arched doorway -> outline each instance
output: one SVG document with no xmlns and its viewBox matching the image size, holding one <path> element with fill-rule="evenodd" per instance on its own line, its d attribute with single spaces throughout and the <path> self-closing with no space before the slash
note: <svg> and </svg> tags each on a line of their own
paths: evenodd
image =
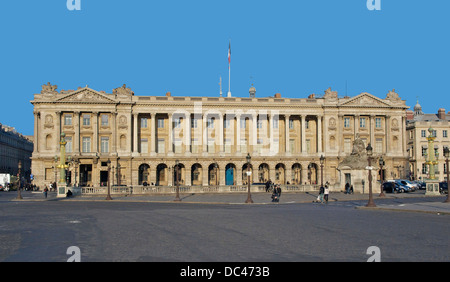
<svg viewBox="0 0 450 282">
<path fill-rule="evenodd" d="M 139 185 L 143 185 L 150 184 L 149 181 L 150 170 L 150 166 L 147 164 L 141 164 L 139 167 L 138 171 L 139 171 L 138 179 L 138 183 Z"/>
<path fill-rule="evenodd" d="M 219 168 L 217 163 L 213 163 L 209 165 L 208 170 L 208 184 L 211 185 L 219 185 Z"/>
<path fill-rule="evenodd" d="M 313 163 L 310 163 L 308 166 L 308 183 L 311 184 L 317 184 L 318 182 L 318 168 L 317 164 Z"/>
<path fill-rule="evenodd" d="M 296 164 L 293 164 L 292 168 L 291 172 L 292 170 L 291 184 L 301 184 L 301 165 L 298 163 L 294 163 Z"/>
<path fill-rule="evenodd" d="M 230 163 L 226 165 L 225 172 L 225 184 L 228 185 L 234 185 L 235 183 L 235 173 L 236 169 L 234 164 Z"/>
<path fill-rule="evenodd" d="M 177 175 L 178 177 L 178 184 L 181 185 L 185 185 L 185 168 L 183 164 L 178 164 L 178 171 L 176 165 L 174 166 L 173 181 L 173 186 L 176 186 L 177 184 Z"/>
<path fill-rule="evenodd" d="M 253 169 L 251 163 L 249 166 L 247 163 L 243 165 L 242 170 L 242 181 L 243 185 L 247 185 L 248 183 L 248 170 L 251 173 L 250 178 L 250 182 L 252 182 L 253 176 L 252 178 Z"/>
<path fill-rule="evenodd" d="M 277 164 L 275 168 L 276 178 L 275 182 L 279 184 L 285 184 L 285 178 L 286 180 L 285 173 L 285 168 L 284 164 L 280 163 L 278 164 Z"/>
<path fill-rule="evenodd" d="M 166 164 L 159 164 L 156 169 L 156 185 L 159 186 L 164 186 L 168 185 L 168 168 Z"/>
<path fill-rule="evenodd" d="M 192 165 L 191 170 L 191 185 L 193 186 L 202 185 L 202 167 L 200 164 L 196 163 L 197 164 Z"/>
<path fill-rule="evenodd" d="M 258 169 L 258 182 L 261 183 L 266 183 L 269 179 L 269 167 L 267 163 L 261 163 Z"/>
</svg>

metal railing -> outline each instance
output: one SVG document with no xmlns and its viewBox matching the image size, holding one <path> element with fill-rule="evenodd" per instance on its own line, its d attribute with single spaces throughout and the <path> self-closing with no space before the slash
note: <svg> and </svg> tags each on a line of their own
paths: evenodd
<svg viewBox="0 0 450 282">
<path fill-rule="evenodd" d="M 136 185 L 132 186 L 111 186 L 110 190 L 110 194 L 142 195 L 159 194 L 171 194 L 176 193 L 176 186 L 153 186 Z M 245 185 L 228 185 L 206 186 L 191 186 L 179 185 L 179 193 L 240 193 L 247 192 L 249 186 Z M 281 185 L 282 192 L 304 192 L 319 191 L 319 185 Z M 107 187 L 102 186 L 100 187 L 81 187 L 81 195 L 107 195 Z M 266 190 L 265 185 L 251 185 L 251 192 L 265 192 Z"/>
</svg>

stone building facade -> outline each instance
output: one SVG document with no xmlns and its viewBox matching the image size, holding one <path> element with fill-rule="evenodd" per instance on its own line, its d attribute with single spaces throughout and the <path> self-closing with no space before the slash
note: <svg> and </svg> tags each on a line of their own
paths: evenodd
<svg viewBox="0 0 450 282">
<path fill-rule="evenodd" d="M 407 132 L 406 136 L 407 140 L 407 151 L 409 158 L 409 166 L 405 168 L 404 174 L 411 179 L 421 179 L 428 178 L 429 168 L 425 163 L 428 152 L 428 143 L 427 138 L 430 134 L 428 130 L 432 128 L 432 134 L 436 137 L 434 141 L 434 153 L 438 155 L 438 163 L 435 169 L 435 176 L 441 181 L 446 180 L 446 175 L 447 169 L 444 156 L 444 148 L 450 146 L 450 113 L 446 113 L 444 108 L 440 108 L 437 114 L 427 114 L 422 112 L 422 108 L 417 101 L 413 111 L 407 111 Z"/>
<path fill-rule="evenodd" d="M 169 92 L 164 96 L 138 96 L 124 85 L 113 90 L 111 94 L 86 87 L 73 90 L 58 92 L 56 86 L 49 83 L 42 86 L 42 91 L 30 102 L 34 105 L 35 139 L 32 163 L 36 182 L 42 185 L 57 179 L 57 172 L 54 168 L 59 152 L 59 139 L 62 132 L 66 134 L 66 154 L 77 160 L 78 164 L 69 161 L 68 182 L 97 187 L 108 180 L 107 163 L 109 158 L 112 166 L 111 179 L 113 184 L 140 185 L 144 183 L 156 185 L 175 185 L 177 176 L 181 185 L 241 185 L 247 182 L 247 154 L 251 156 L 251 182 L 258 183 L 270 180 L 283 184 L 309 184 L 320 183 L 321 179 L 319 158 L 324 155 L 323 179 L 336 187 L 344 186 L 345 182 L 337 167 L 344 157 L 351 153 L 353 142 L 358 135 L 366 144 L 371 143 L 376 156 L 384 156 L 388 173 L 400 165 L 407 165 L 405 129 L 407 107 L 395 91 L 389 91 L 383 100 L 366 92 L 350 97 L 339 98 L 337 92 L 328 89 L 320 97 L 313 94 L 306 98 L 284 98 L 278 93 L 271 97 L 174 97 Z M 254 94 L 256 90 L 252 87 L 249 94 Z"/>
</svg>

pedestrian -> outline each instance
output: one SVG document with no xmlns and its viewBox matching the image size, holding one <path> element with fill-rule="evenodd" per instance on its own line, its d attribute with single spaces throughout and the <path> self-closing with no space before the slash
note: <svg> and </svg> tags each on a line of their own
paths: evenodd
<svg viewBox="0 0 450 282">
<path fill-rule="evenodd" d="M 349 185 L 348 181 L 345 185 L 345 194 L 348 194 L 349 192 L 350 183 Z"/>
<path fill-rule="evenodd" d="M 48 189 L 45 185 L 44 191 L 43 189 L 44 197 L 47 198 Z"/>
<path fill-rule="evenodd" d="M 279 198 L 281 195 L 281 190 L 280 183 L 277 187 L 277 192 Z"/>
<path fill-rule="evenodd" d="M 321 203 L 323 203 L 324 193 L 324 188 L 325 187 L 321 186 L 319 192 L 319 199 Z"/>
<path fill-rule="evenodd" d="M 327 205 L 328 202 L 329 190 L 328 185 L 325 185 L 324 194 L 324 198 Z"/>
</svg>

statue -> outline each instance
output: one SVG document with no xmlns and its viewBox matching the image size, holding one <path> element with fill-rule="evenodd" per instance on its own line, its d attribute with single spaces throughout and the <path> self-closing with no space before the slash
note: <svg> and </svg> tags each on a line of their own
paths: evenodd
<svg viewBox="0 0 450 282">
<path fill-rule="evenodd" d="M 366 147 L 363 140 L 360 137 L 358 133 L 357 133 L 354 140 L 353 145 L 352 151 L 350 155 L 344 158 L 342 162 L 338 165 L 338 169 L 340 169 L 344 167 L 349 167 L 352 169 L 365 169 L 365 168 L 368 164 L 368 160 L 366 152 Z"/>
<path fill-rule="evenodd" d="M 118 95 L 125 95 L 129 96 L 134 95 L 134 93 L 131 89 L 126 87 L 126 84 L 124 84 L 122 85 L 124 86 L 113 89 L 113 94 Z"/>
<path fill-rule="evenodd" d="M 351 155 L 356 155 L 361 156 L 364 152 L 365 154 L 365 145 L 362 139 L 360 138 L 359 133 L 358 134 L 357 132 L 355 141 L 353 143 L 353 147 Z"/>
<path fill-rule="evenodd" d="M 327 99 L 337 99 L 338 97 L 337 91 L 332 91 L 330 86 L 330 88 L 328 88 L 325 92 L 324 98 Z"/>
<path fill-rule="evenodd" d="M 51 85 L 49 81 L 47 84 L 42 85 L 41 95 L 42 94 L 46 93 L 53 94 L 57 93 L 56 88 L 57 90 L 57 85 Z"/>
<path fill-rule="evenodd" d="M 387 93 L 386 99 L 387 99 L 393 102 L 397 102 L 401 100 L 398 94 L 398 93 L 395 92 L 395 89 L 392 90 Z"/>
</svg>

